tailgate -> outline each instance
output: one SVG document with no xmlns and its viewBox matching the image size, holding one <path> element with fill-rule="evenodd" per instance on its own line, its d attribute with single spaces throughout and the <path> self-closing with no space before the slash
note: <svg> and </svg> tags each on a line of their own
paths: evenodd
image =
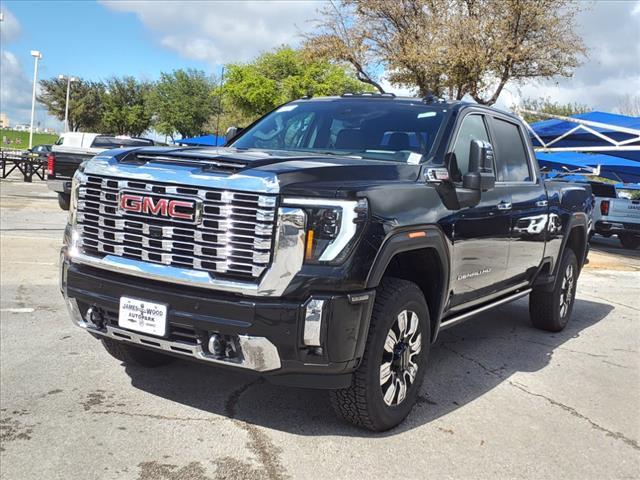
<svg viewBox="0 0 640 480">
<path fill-rule="evenodd" d="M 84 161 L 93 157 L 93 153 L 87 154 L 71 153 L 61 152 L 53 152 L 55 156 L 55 161 L 54 172 L 56 178 L 71 178 L 80 164 Z"/>
<path fill-rule="evenodd" d="M 621 198 L 611 199 L 611 206 L 609 216 L 612 217 L 623 218 L 630 220 L 634 223 L 640 223 L 640 200 L 633 200 Z"/>
</svg>

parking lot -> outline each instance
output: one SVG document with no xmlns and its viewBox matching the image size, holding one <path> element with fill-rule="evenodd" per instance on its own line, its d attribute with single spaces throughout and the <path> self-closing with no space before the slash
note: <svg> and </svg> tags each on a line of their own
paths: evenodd
<svg viewBox="0 0 640 480">
<path fill-rule="evenodd" d="M 219 370 L 181 360 L 169 366 L 151 370 L 124 366 L 108 355 L 97 341 L 71 324 L 59 292 L 57 273 L 58 252 L 66 216 L 43 182 L 23 183 L 17 177 L 1 183 L 0 420 L 0 467 L 2 479 L 142 479 L 147 480 L 381 478 L 566 478 L 585 479 L 640 478 L 640 253 L 621 250 L 616 239 L 594 239 L 589 264 L 581 275 L 572 321 L 563 333 L 547 334 L 530 327 L 526 299 L 499 308 L 444 333 L 433 348 L 419 404 L 403 425 L 382 435 L 366 432 L 336 421 L 325 392 L 274 386 L 247 374 Z"/>
</svg>

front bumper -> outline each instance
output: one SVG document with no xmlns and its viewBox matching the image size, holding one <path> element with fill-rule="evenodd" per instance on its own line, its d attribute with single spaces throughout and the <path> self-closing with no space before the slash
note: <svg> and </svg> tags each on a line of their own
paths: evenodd
<svg viewBox="0 0 640 480">
<path fill-rule="evenodd" d="M 61 288 L 74 322 L 96 337 L 106 337 L 166 353 L 220 366 L 254 371 L 277 383 L 320 388 L 341 388 L 350 384 L 352 372 L 357 368 L 363 352 L 374 298 L 374 291 L 365 292 L 313 295 L 304 301 L 281 298 L 252 298 L 221 292 L 139 278 L 75 263 L 69 260 L 64 249 L 61 258 Z M 167 320 L 169 325 L 167 336 L 161 338 L 120 328 L 117 321 L 121 295 L 169 304 Z M 238 355 L 232 358 L 217 356 L 209 351 L 208 340 L 213 333 L 233 340 L 239 347 Z M 320 322 L 305 330 L 305 321 L 309 320 L 307 307 L 312 300 L 320 300 L 323 305 Z M 310 346 L 305 344 L 305 338 L 315 329 L 318 333 L 319 345 Z"/>
<path fill-rule="evenodd" d="M 56 179 L 47 179 L 47 187 L 51 190 L 60 193 L 70 194 L 72 181 L 70 179 L 66 180 Z"/>
</svg>

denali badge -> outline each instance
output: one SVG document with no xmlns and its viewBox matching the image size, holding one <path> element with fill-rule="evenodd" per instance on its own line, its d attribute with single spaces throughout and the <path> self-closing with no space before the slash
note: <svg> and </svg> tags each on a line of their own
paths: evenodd
<svg viewBox="0 0 640 480">
<path fill-rule="evenodd" d="M 202 202 L 196 199 L 187 199 L 161 198 L 139 194 L 126 192 L 119 193 L 119 211 L 126 212 L 144 214 L 173 219 L 190 221 L 196 223 L 200 223 L 202 210 Z"/>
</svg>

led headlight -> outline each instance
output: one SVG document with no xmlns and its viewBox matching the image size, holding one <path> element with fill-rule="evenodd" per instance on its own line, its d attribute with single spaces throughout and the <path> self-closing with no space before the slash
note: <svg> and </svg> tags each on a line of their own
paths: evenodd
<svg viewBox="0 0 640 480">
<path fill-rule="evenodd" d="M 69 225 L 76 225 L 77 221 L 77 211 L 80 189 L 86 181 L 86 176 L 80 167 L 75 173 L 73 177 L 72 182 L 70 196 L 69 221 Z"/>
<path fill-rule="evenodd" d="M 357 239 L 361 229 L 366 222 L 368 214 L 368 207 L 366 199 L 353 200 L 315 199 L 289 198 L 284 200 L 284 204 L 304 207 L 307 213 L 307 220 L 305 250 L 305 262 L 312 264 L 328 263 L 333 264 L 339 263 L 347 256 Z"/>
</svg>

